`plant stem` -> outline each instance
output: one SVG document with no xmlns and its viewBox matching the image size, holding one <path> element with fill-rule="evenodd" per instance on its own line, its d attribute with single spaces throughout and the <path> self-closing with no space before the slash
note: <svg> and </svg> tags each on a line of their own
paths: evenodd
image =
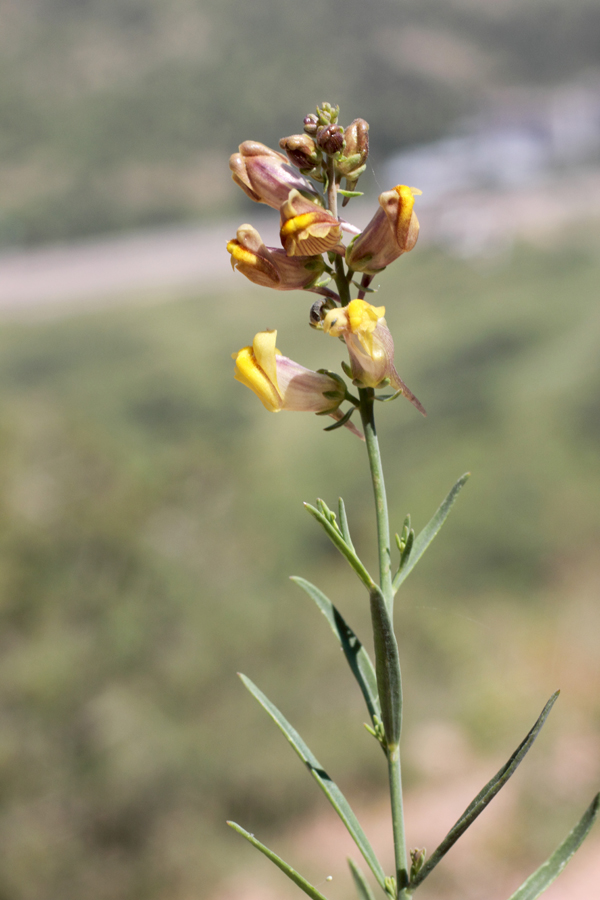
<svg viewBox="0 0 600 900">
<path fill-rule="evenodd" d="M 327 202 L 329 210 L 333 213 L 336 218 L 338 217 L 337 202 L 337 188 L 334 159 L 328 155 L 327 160 L 327 178 L 328 182 L 327 187 Z"/>
<path fill-rule="evenodd" d="M 359 392 L 360 402 L 360 410 L 369 460 L 376 510 L 380 579 L 380 586 L 391 616 L 393 612 L 393 597 L 389 525 L 388 511 L 383 472 L 374 418 L 374 391 L 370 388 L 360 388 Z"/>
<path fill-rule="evenodd" d="M 374 418 L 374 391 L 370 388 L 363 388 L 359 390 L 361 416 L 369 460 L 376 510 L 381 591 L 391 620 L 393 615 L 393 594 L 390 549 L 389 518 L 381 459 Z M 407 848 L 405 836 L 399 735 L 388 735 L 387 754 L 396 871 L 397 897 L 406 900 L 411 895 L 406 891 L 409 883 Z M 396 669 L 399 675 L 399 662 L 396 641 L 385 642 L 385 653 L 395 656 L 385 661 L 387 667 Z M 402 704 L 401 684 L 399 680 L 397 718 L 401 722 Z M 385 686 L 378 676 L 379 692 Z M 380 646 L 380 652 L 383 652 L 383 643 L 376 641 Z M 385 706 L 386 698 L 380 698 Z"/>
</svg>

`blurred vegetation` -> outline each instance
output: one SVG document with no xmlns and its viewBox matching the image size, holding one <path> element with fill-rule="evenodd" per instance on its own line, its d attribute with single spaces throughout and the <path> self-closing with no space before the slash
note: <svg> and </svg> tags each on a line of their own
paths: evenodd
<svg viewBox="0 0 600 900">
<path fill-rule="evenodd" d="M 302 117 L 325 98 L 341 103 L 345 122 L 360 114 L 372 124 L 373 161 L 407 144 L 440 136 L 459 115 L 471 114 L 503 88 L 554 84 L 578 77 L 600 65 L 600 8 L 595 0 L 534 0 L 528 3 L 475 0 L 304 0 L 302 6 L 271 0 L 170 0 L 0 0 L 0 243 L 30 243 L 195 218 L 243 202 L 230 191 L 226 159 L 241 141 L 253 137 L 275 146 L 280 136 L 299 131 Z"/>
<path fill-rule="evenodd" d="M 301 294 L 274 298 L 232 276 L 232 294 L 182 297 L 53 321 L 5 322 L 0 337 L 0 892 L 1 900 L 120 900 L 207 897 L 220 877 L 249 858 L 223 823 L 230 816 L 267 839 L 292 818 L 326 806 L 287 744 L 234 677 L 244 670 L 277 702 L 351 798 L 361 803 L 384 784 L 381 753 L 362 727 L 362 701 L 321 616 L 286 576 L 300 573 L 328 592 L 360 634 L 368 634 L 366 597 L 302 506 L 302 501 L 345 495 L 355 542 L 373 567 L 371 498 L 363 446 L 345 430 L 324 435 L 322 418 L 289 414 L 269 415 L 248 391 L 233 381 L 229 356 L 260 328 L 278 326 L 281 351 L 309 365 L 335 367 L 342 345 L 307 329 L 307 300 Z M 582 234 L 569 244 L 543 249 L 520 247 L 511 258 L 474 266 L 431 250 L 417 251 L 384 277 L 379 302 L 386 304 L 399 371 L 429 410 L 424 420 L 403 400 L 378 409 L 393 522 L 398 529 L 407 510 L 421 528 L 465 468 L 474 472 L 444 530 L 404 588 L 398 612 L 409 730 L 425 720 L 458 720 L 480 752 L 508 755 L 557 685 L 564 690 L 551 730 L 600 726 L 597 590 L 600 523 L 598 237 Z M 574 809 L 587 802 L 586 783 L 566 793 L 558 778 L 543 784 L 532 761 L 526 789 L 536 796 L 537 829 L 510 837 L 507 859 L 547 848 Z"/>
</svg>

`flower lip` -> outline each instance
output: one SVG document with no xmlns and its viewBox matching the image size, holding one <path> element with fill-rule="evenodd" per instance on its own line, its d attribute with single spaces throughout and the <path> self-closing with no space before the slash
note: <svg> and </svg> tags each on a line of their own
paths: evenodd
<svg viewBox="0 0 600 900">
<path fill-rule="evenodd" d="M 288 256 L 308 256 L 317 255 L 337 247 L 341 237 L 341 225 L 333 213 L 302 196 L 297 190 L 292 190 L 280 209 L 281 226 L 280 233 L 281 242 Z"/>
<path fill-rule="evenodd" d="M 237 354 L 233 354 L 236 364 L 234 377 L 255 392 L 267 410 L 274 412 L 284 410 L 323 413 L 335 411 L 345 397 L 345 388 L 340 384 L 341 380 L 321 372 L 315 372 L 282 355 L 275 347 L 277 331 L 267 330 L 256 335 L 252 345 L 242 348 Z"/>
<path fill-rule="evenodd" d="M 350 358 L 351 370 L 354 383 L 362 387 L 377 388 L 382 382 L 387 381 L 395 388 L 403 393 L 416 408 L 425 415 L 425 411 L 420 402 L 399 376 L 394 364 L 394 343 L 385 319 L 385 307 L 375 307 L 362 299 L 354 299 L 346 307 L 330 310 L 323 320 L 322 326 L 324 331 L 334 337 L 342 337 L 346 344 Z"/>
<path fill-rule="evenodd" d="M 325 271 L 325 263 L 321 256 L 299 256 L 289 257 L 283 249 L 266 247 L 258 231 L 249 224 L 244 224 L 238 229 L 236 238 L 228 242 L 227 249 L 231 256 L 231 265 L 254 283 L 278 290 L 310 289 Z"/>
</svg>

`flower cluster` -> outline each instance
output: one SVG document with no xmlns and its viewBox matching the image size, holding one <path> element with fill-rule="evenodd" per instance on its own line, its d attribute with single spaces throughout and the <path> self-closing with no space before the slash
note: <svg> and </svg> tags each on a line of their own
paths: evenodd
<svg viewBox="0 0 600 900">
<path fill-rule="evenodd" d="M 365 171 L 369 148 L 369 125 L 362 119 L 356 119 L 345 129 L 338 122 L 338 110 L 325 102 L 313 115 L 305 116 L 303 133 L 280 139 L 281 153 L 255 141 L 245 141 L 229 160 L 233 179 L 251 199 L 280 211 L 280 247 L 267 247 L 255 227 L 244 223 L 227 245 L 233 268 L 255 283 L 281 291 L 304 290 L 321 296 L 311 307 L 310 324 L 325 333 L 345 341 L 351 365 L 343 367 L 359 390 L 391 386 L 424 413 L 423 407 L 400 378 L 394 366 L 394 343 L 384 318 L 385 308 L 371 305 L 363 299 L 374 276 L 415 246 L 420 227 L 413 207 L 418 190 L 401 184 L 379 195 L 379 208 L 362 231 L 338 216 L 338 194 L 345 204 L 360 193 L 355 190 L 360 175 Z M 269 411 L 291 410 L 308 411 L 334 416 L 337 425 L 349 425 L 350 416 L 359 403 L 340 377 L 324 370 L 314 372 L 281 355 L 275 347 L 275 331 L 258 332 L 252 344 L 236 353 L 236 379 L 254 390 Z M 344 414 L 338 408 L 346 400 L 352 405 Z M 359 285 L 353 281 L 356 271 L 363 276 Z M 358 288 L 358 297 L 351 299 L 351 286 Z M 343 232 L 351 234 L 345 246 Z"/>
</svg>

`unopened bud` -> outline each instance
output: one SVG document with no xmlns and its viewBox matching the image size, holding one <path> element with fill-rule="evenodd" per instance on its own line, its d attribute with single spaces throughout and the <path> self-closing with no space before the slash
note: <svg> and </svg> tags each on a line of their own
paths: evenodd
<svg viewBox="0 0 600 900">
<path fill-rule="evenodd" d="M 426 857 L 426 848 L 420 849 L 415 848 L 415 849 L 410 850 L 411 863 L 410 876 L 410 880 L 413 881 L 424 865 Z"/>
<path fill-rule="evenodd" d="M 339 113 L 339 106 L 332 106 L 329 102 L 325 101 L 316 109 L 318 120 L 320 125 L 326 125 L 331 123 L 335 124 L 337 121 Z"/>
<path fill-rule="evenodd" d="M 318 118 L 315 114 L 309 114 L 304 119 L 304 130 L 306 134 L 312 135 L 316 134 L 317 128 L 319 123 Z"/>
<path fill-rule="evenodd" d="M 297 134 L 281 139 L 279 143 L 281 149 L 285 151 L 291 163 L 298 168 L 302 170 L 311 170 L 320 164 L 322 157 L 321 151 L 317 148 L 314 139 L 307 134 Z"/>
<path fill-rule="evenodd" d="M 316 135 L 316 143 L 319 148 L 329 155 L 333 155 L 344 149 L 344 133 L 343 129 L 340 125 L 332 124 L 328 124 L 318 129 Z"/>
<path fill-rule="evenodd" d="M 311 184 L 299 173 L 289 165 L 288 159 L 282 154 L 258 142 L 245 140 L 239 147 L 239 151 L 231 156 L 229 163 L 233 179 L 252 200 L 264 203 L 276 209 L 286 200 L 290 191 L 296 189 L 316 200 L 318 196 Z"/>
<path fill-rule="evenodd" d="M 347 176 L 352 174 L 353 170 L 363 166 L 368 156 L 369 150 L 369 124 L 363 119 L 358 119 L 354 120 L 344 131 L 344 138 L 345 142 L 344 153 L 337 164 L 337 168 L 340 173 Z"/>
</svg>

